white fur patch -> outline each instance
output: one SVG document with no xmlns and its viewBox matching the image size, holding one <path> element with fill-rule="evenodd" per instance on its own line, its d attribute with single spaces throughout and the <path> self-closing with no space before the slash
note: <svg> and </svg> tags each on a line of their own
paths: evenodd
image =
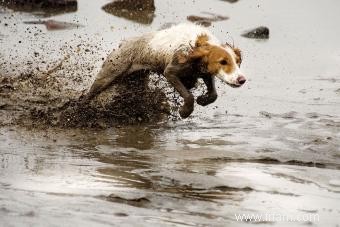
<svg viewBox="0 0 340 227">
<path fill-rule="evenodd" d="M 240 75 L 242 75 L 241 71 L 238 67 L 237 69 L 233 71 L 233 72 L 229 74 L 224 71 L 225 70 L 220 69 L 220 71 L 215 76 L 224 82 L 230 85 L 240 86 L 242 84 L 239 84 L 237 80 Z"/>
<path fill-rule="evenodd" d="M 201 26 L 193 24 L 185 24 L 181 24 L 173 26 L 167 29 L 156 32 L 153 37 L 150 41 L 150 47 L 155 51 L 160 52 L 158 51 L 164 52 L 168 54 L 172 54 L 180 48 L 185 47 L 189 48 L 196 45 L 195 44 L 198 36 L 203 35 L 207 35 L 209 39 L 208 42 L 215 45 L 220 45 L 221 43 L 209 30 Z"/>
</svg>

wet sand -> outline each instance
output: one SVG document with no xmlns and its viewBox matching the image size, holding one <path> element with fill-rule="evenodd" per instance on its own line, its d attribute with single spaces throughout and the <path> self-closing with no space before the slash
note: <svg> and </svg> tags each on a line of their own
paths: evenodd
<svg viewBox="0 0 340 227">
<path fill-rule="evenodd" d="M 223 1 L 188 1 L 156 1 L 154 15 L 146 24 L 132 18 L 114 16 L 101 9 L 108 1 L 79 1 L 77 12 L 47 17 L 41 14 L 22 13 L 0 8 L 0 115 L 0 225 L 7 226 L 164 226 L 241 226 L 245 225 L 268 226 L 338 226 L 340 222 L 340 78 L 340 37 L 338 9 L 340 5 L 337 1 L 299 1 L 290 4 L 286 1 L 239 1 L 233 4 Z M 55 107 L 76 99 L 89 87 L 108 52 L 117 47 L 120 40 L 162 27 L 166 24 L 185 21 L 189 15 L 200 15 L 206 11 L 219 15 L 228 16 L 229 20 L 213 22 L 210 28 L 220 39 L 235 43 L 244 53 L 243 69 L 249 80 L 244 87 L 237 89 L 218 83 L 218 100 L 209 107 L 196 106 L 192 117 L 186 120 L 178 120 L 175 116 L 139 122 L 137 117 L 133 124 L 116 124 L 111 127 L 105 122 L 94 128 L 78 128 L 62 125 L 51 127 L 38 117 L 32 120 L 32 109 L 43 110 L 44 118 Z M 293 216 L 318 215 L 319 219 L 314 221 L 286 222 L 276 220 L 257 222 L 238 222 L 234 214 L 277 214 Z M 62 30 L 48 31 L 44 25 L 30 25 L 22 22 L 42 19 L 40 18 L 79 24 L 83 27 Z M 270 29 L 270 40 L 255 40 L 241 37 L 242 32 L 263 25 Z M 48 113 L 47 107 L 54 107 Z"/>
</svg>

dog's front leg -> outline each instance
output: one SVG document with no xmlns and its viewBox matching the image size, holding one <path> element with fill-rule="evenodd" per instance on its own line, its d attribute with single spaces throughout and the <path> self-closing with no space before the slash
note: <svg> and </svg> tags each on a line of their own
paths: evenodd
<svg viewBox="0 0 340 227">
<path fill-rule="evenodd" d="M 194 99 L 193 95 L 189 92 L 180 80 L 179 77 L 181 73 L 181 70 L 177 67 L 173 66 L 169 66 L 164 70 L 164 75 L 171 85 L 178 91 L 180 95 L 184 100 L 184 105 L 180 108 L 179 113 L 182 118 L 187 118 L 193 112 L 194 108 Z"/>
<path fill-rule="evenodd" d="M 207 93 L 198 97 L 197 99 L 197 103 L 202 106 L 205 106 L 214 102 L 217 98 L 217 93 L 216 91 L 214 77 L 209 75 L 204 75 L 206 76 L 203 76 L 204 83 L 206 84 L 207 88 Z"/>
</svg>

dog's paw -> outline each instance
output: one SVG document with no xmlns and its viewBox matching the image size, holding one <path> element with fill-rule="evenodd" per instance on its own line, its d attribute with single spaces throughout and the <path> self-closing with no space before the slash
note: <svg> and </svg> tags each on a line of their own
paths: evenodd
<svg viewBox="0 0 340 227">
<path fill-rule="evenodd" d="M 182 119 L 183 117 L 183 119 L 189 117 L 193 111 L 194 107 L 193 109 L 193 105 L 192 107 L 185 106 L 185 105 L 181 107 L 179 111 L 179 113 Z"/>
<path fill-rule="evenodd" d="M 202 95 L 198 97 L 196 101 L 197 103 L 198 104 L 202 106 L 204 106 L 208 105 L 212 103 L 217 99 L 217 95 L 213 94 L 213 95 L 204 94 L 206 95 Z"/>
</svg>

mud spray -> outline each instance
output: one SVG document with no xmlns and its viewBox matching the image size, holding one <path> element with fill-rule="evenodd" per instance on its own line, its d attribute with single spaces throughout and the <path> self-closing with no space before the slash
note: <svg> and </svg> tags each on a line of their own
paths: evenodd
<svg viewBox="0 0 340 227">
<path fill-rule="evenodd" d="M 132 124 L 154 122 L 170 119 L 178 119 L 176 113 L 181 101 L 179 97 L 162 76 L 153 74 L 149 75 L 142 71 L 124 77 L 120 80 L 113 83 L 111 87 L 104 91 L 88 104 L 79 103 L 79 97 L 87 92 L 96 74 L 91 71 L 94 67 L 84 67 L 85 63 L 76 68 L 75 58 L 79 60 L 79 56 L 86 56 L 89 46 L 76 51 L 68 51 L 63 59 L 58 62 L 50 63 L 35 60 L 35 65 L 30 62 L 16 66 L 11 65 L 10 68 L 23 69 L 15 71 L 16 75 L 8 71 L 2 71 L 0 77 L 0 108 L 1 118 L 0 125 L 19 125 L 39 127 L 47 127 L 51 126 L 58 127 L 95 127 L 104 128 L 124 124 Z M 90 58 L 85 61 L 90 62 Z M 39 58 L 38 53 L 35 57 Z"/>
<path fill-rule="evenodd" d="M 1 121 L 1 125 L 18 124 L 28 126 L 45 126 L 68 127 L 98 127 L 103 128 L 113 126 L 120 124 L 131 124 L 160 121 L 168 118 L 171 114 L 171 106 L 164 89 L 159 84 L 165 84 L 164 81 L 150 82 L 149 76 L 140 72 L 126 77 L 112 86 L 97 97 L 88 104 L 79 103 L 79 97 L 87 91 L 80 92 L 76 90 L 68 89 L 63 89 L 64 85 L 57 78 L 44 74 L 34 74 L 32 73 L 24 74 L 14 77 L 0 77 L 0 91 L 1 103 L 0 101 Z"/>
</svg>

